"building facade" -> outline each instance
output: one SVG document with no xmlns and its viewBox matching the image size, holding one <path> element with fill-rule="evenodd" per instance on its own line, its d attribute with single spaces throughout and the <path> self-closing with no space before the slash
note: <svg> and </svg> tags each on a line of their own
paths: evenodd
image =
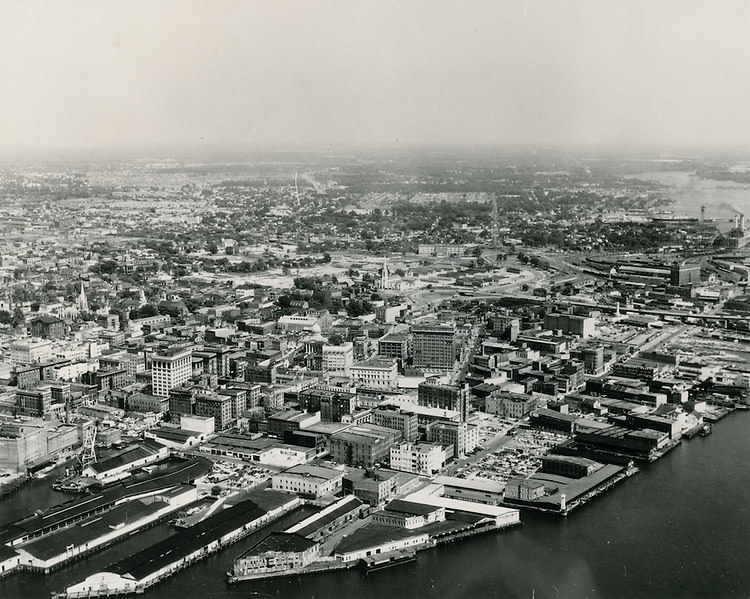
<svg viewBox="0 0 750 599">
<path fill-rule="evenodd" d="M 170 394 L 170 390 L 183 384 L 189 381 L 192 373 L 191 360 L 191 349 L 178 349 L 161 353 L 157 353 L 153 355 L 151 360 L 152 382 L 152 393 L 157 396 L 168 397 Z"/>
<path fill-rule="evenodd" d="M 456 360 L 457 348 L 457 337 L 455 325 L 449 324 L 441 324 L 437 323 L 432 325 L 421 325 L 412 327 L 413 350 L 413 364 L 415 368 L 447 371 L 452 369 Z"/>
</svg>

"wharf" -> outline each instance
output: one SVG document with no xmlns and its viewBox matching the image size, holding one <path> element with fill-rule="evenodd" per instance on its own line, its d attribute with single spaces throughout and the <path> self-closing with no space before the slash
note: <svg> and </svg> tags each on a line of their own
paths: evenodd
<svg viewBox="0 0 750 599">
<path fill-rule="evenodd" d="M 272 491 L 250 494 L 258 502 L 248 499 L 215 514 L 189 528 L 184 529 L 172 536 L 116 563 L 109 566 L 104 571 L 93 574 L 83 581 L 70 587 L 64 592 L 52 596 L 57 599 L 76 599 L 86 597 L 105 597 L 118 594 L 142 593 L 147 589 L 183 569 L 258 531 L 301 505 L 301 500 L 295 496 Z M 268 510 L 258 504 L 263 503 Z"/>
<path fill-rule="evenodd" d="M 0 486 L 0 500 L 1 500 L 13 494 L 22 488 L 26 484 L 32 480 L 30 477 L 24 475 L 20 477 L 15 478 L 11 481 Z"/>
<path fill-rule="evenodd" d="M 362 559 L 359 563 L 364 569 L 366 574 L 382 569 L 391 567 L 405 563 L 416 561 L 416 550 L 399 550 L 383 553 L 379 555 L 366 557 Z"/>
<path fill-rule="evenodd" d="M 534 500 L 508 499 L 504 500 L 503 505 L 566 516 L 574 509 L 583 505 L 595 497 L 603 493 L 632 475 L 635 470 L 631 467 L 626 467 L 611 465 L 604 465 L 600 470 L 588 476 L 578 479 L 572 479 L 559 475 L 547 474 L 539 472 L 533 475 L 529 480 L 538 481 L 548 486 L 557 488 L 554 493 Z"/>
<path fill-rule="evenodd" d="M 316 561 L 304 567 L 274 572 L 253 574 L 249 575 L 236 576 L 229 572 L 227 574 L 227 582 L 231 584 L 248 581 L 280 578 L 289 576 L 306 575 L 349 569 L 354 568 L 357 564 L 357 562 L 346 563 L 334 558 L 330 558 L 323 561 Z"/>
<path fill-rule="evenodd" d="M 418 552 L 445 543 L 452 542 L 472 536 L 503 530 L 510 527 L 520 525 L 521 521 L 499 525 L 484 517 L 466 513 L 454 513 L 446 520 L 430 524 L 410 531 L 426 533 L 430 539 L 427 543 L 412 548 L 398 549 L 350 561 L 344 561 L 331 557 L 324 557 L 304 567 L 270 572 L 264 572 L 246 575 L 236 576 L 228 571 L 226 580 L 231 583 L 319 573 L 353 568 L 358 566 L 364 569 L 365 574 L 404 563 L 416 561 Z M 385 526 L 378 526 L 378 532 L 382 533 L 393 527 Z M 400 535 L 405 534 L 402 529 L 393 529 Z M 384 542 L 388 534 L 379 538 L 379 542 Z"/>
</svg>

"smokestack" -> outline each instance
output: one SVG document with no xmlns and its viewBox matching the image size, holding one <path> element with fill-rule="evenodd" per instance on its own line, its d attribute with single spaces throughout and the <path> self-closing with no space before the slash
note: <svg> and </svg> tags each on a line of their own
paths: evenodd
<svg viewBox="0 0 750 599">
<path fill-rule="evenodd" d="M 702 226 L 705 222 L 705 218 L 706 208 L 705 206 L 701 206 L 700 221 L 700 223 Z"/>
<path fill-rule="evenodd" d="M 739 218 L 739 227 L 740 231 L 744 232 L 745 230 L 745 215 L 742 213 L 740 213 Z"/>
</svg>

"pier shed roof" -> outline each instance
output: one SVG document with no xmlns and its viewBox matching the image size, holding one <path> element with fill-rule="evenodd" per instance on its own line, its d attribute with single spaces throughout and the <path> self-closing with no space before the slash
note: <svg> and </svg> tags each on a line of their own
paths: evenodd
<svg viewBox="0 0 750 599">
<path fill-rule="evenodd" d="M 248 499 L 224 510 L 191 527 L 187 528 L 168 538 L 112 565 L 107 570 L 122 575 L 130 575 L 136 580 L 140 580 L 180 560 L 247 523 L 257 519 L 267 512 Z"/>
</svg>

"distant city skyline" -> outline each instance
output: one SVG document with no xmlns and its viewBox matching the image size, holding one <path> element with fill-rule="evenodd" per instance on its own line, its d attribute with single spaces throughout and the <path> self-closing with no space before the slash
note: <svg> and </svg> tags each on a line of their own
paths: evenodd
<svg viewBox="0 0 750 599">
<path fill-rule="evenodd" d="M 526 2 L 352 2 L 325 0 L 310 2 L 156 0 L 147 2 L 8 1 L 0 4 L 0 48 L 6 58 L 0 106 L 0 153 L 86 148 L 296 146 L 375 144 L 393 147 L 424 144 L 640 146 L 750 146 L 750 132 L 744 125 L 750 117 L 750 80 L 742 62 L 750 53 L 750 3 L 746 2 L 545 0 Z"/>
</svg>

